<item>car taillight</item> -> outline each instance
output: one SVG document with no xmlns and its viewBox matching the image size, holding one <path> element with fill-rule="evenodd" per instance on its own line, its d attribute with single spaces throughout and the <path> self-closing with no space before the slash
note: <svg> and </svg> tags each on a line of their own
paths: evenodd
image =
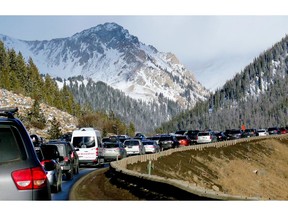
<svg viewBox="0 0 288 216">
<path fill-rule="evenodd" d="M 12 175 L 12 178 L 16 186 L 19 190 L 24 190 L 37 189 L 42 188 L 47 186 L 47 177 L 45 172 L 43 168 L 41 167 L 33 167 L 35 168 L 30 168 L 19 170 L 13 171 L 11 175 Z"/>
<path fill-rule="evenodd" d="M 96 148 L 96 155 L 97 157 L 99 153 L 99 149 L 97 148 Z"/>
<path fill-rule="evenodd" d="M 69 157 L 65 156 L 64 158 L 64 162 L 68 162 L 69 161 Z"/>
<path fill-rule="evenodd" d="M 74 152 L 72 152 L 71 155 L 71 159 L 75 158 L 74 157 Z"/>
</svg>

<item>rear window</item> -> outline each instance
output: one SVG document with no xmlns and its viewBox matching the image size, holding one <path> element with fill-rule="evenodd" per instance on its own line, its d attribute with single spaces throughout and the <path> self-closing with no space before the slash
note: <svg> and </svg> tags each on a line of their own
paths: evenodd
<svg viewBox="0 0 288 216">
<path fill-rule="evenodd" d="M 56 145 L 43 145 L 45 146 L 41 146 L 41 149 L 44 156 L 44 159 L 49 160 L 53 159 L 57 159 L 59 155 L 59 153 L 58 149 Z"/>
<path fill-rule="evenodd" d="M 143 145 L 152 145 L 156 142 L 152 141 L 147 141 L 143 142 Z"/>
<path fill-rule="evenodd" d="M 210 136 L 210 134 L 206 132 L 204 133 L 205 132 L 200 132 L 199 131 L 198 136 Z"/>
<path fill-rule="evenodd" d="M 158 140 L 161 141 L 169 141 L 173 140 L 173 137 L 168 136 L 166 137 L 162 137 Z"/>
<path fill-rule="evenodd" d="M 130 146 L 140 145 L 139 144 L 139 142 L 135 140 L 136 141 L 130 140 L 129 141 L 125 141 L 125 145 Z"/>
<path fill-rule="evenodd" d="M 74 147 L 79 148 L 88 148 L 95 147 L 95 140 L 94 136 L 85 136 L 81 137 L 73 137 L 73 143 L 72 143 Z"/>
<path fill-rule="evenodd" d="M 179 140 L 187 139 L 187 137 L 185 136 L 176 136 L 176 139 Z"/>
<path fill-rule="evenodd" d="M 18 141 L 20 146 L 22 141 L 22 140 L 20 137 L 20 135 L 17 129 L 9 126 L 5 127 L 0 127 L 0 163 L 11 162 L 18 160 L 21 160 L 22 156 L 21 152 L 19 148 L 18 143 Z"/>
<path fill-rule="evenodd" d="M 114 143 L 104 143 L 104 148 L 117 148 L 120 146 L 118 144 Z"/>
<path fill-rule="evenodd" d="M 58 149 L 60 156 L 66 156 L 66 151 L 65 144 L 57 144 Z"/>
</svg>

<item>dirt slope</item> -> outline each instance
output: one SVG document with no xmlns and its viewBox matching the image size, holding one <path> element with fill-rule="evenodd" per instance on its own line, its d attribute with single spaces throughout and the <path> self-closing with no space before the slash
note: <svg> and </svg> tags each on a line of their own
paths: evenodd
<svg viewBox="0 0 288 216">
<path fill-rule="evenodd" d="M 154 168 L 152 174 L 164 177 L 185 180 L 203 187 L 209 188 L 218 191 L 222 191 L 229 194 L 253 197 L 266 200 L 288 200 L 288 137 L 277 139 L 272 138 L 238 144 L 229 147 L 217 148 L 213 147 L 202 150 L 192 150 L 174 153 L 171 155 L 160 158 L 154 162 Z M 147 173 L 147 162 L 130 165 L 127 168 L 142 173 Z"/>
</svg>

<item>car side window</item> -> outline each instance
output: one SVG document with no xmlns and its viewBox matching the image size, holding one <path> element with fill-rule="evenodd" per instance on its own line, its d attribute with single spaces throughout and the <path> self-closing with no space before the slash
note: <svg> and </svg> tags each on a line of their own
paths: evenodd
<svg viewBox="0 0 288 216">
<path fill-rule="evenodd" d="M 20 160 L 21 158 L 21 154 L 15 137 L 13 131 L 9 128 L 0 128 L 0 163 L 9 162 L 11 162 L 15 160 Z"/>
</svg>

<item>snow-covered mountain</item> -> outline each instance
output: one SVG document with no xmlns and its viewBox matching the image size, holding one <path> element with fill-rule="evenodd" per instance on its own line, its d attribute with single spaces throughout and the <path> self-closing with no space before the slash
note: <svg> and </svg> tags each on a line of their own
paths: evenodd
<svg viewBox="0 0 288 216">
<path fill-rule="evenodd" d="M 166 97 L 181 104 L 183 108 L 190 108 L 200 99 L 205 99 L 209 93 L 195 78 L 192 72 L 187 70 L 173 54 L 160 52 L 154 47 L 140 42 L 136 36 L 130 35 L 127 30 L 115 23 L 105 23 L 105 24 L 90 28 L 67 38 L 63 38 L 41 41 L 26 41 L 12 38 L 1 34 L 0 38 L 7 48 L 13 48 L 16 52 L 20 51 L 27 60 L 30 56 L 42 74 L 49 74 L 54 77 L 60 77 L 65 79 L 81 75 L 87 78 L 92 78 L 95 82 L 102 81 L 113 87 L 121 90 L 132 98 L 147 101 L 154 99 L 161 94 Z"/>
</svg>

